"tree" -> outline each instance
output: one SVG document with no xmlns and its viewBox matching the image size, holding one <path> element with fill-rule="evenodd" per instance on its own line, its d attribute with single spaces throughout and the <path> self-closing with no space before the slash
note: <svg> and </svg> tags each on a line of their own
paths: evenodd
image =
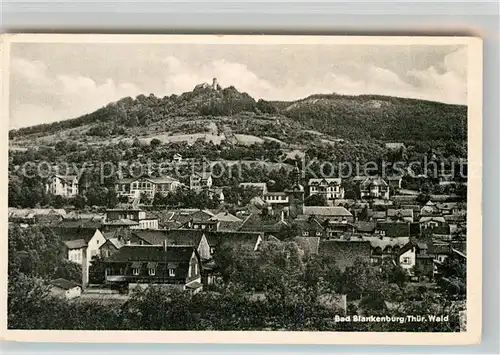
<svg viewBox="0 0 500 355">
<path fill-rule="evenodd" d="M 155 138 L 150 141 L 150 145 L 154 150 L 161 145 L 162 142 L 159 139 Z"/>
<path fill-rule="evenodd" d="M 320 194 L 313 194 L 306 198 L 304 202 L 306 206 L 327 206 L 327 201 L 324 195 Z"/>
</svg>

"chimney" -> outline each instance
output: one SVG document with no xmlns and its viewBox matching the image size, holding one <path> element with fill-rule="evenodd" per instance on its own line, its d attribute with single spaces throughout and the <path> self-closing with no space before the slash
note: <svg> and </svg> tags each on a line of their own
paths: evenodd
<svg viewBox="0 0 500 355">
<path fill-rule="evenodd" d="M 166 253 L 167 249 L 167 240 L 165 240 L 162 242 L 163 246 L 163 251 L 165 251 Z"/>
<path fill-rule="evenodd" d="M 82 280 L 81 285 L 83 290 L 87 287 L 89 280 L 89 264 L 87 254 L 87 246 L 82 247 Z"/>
</svg>

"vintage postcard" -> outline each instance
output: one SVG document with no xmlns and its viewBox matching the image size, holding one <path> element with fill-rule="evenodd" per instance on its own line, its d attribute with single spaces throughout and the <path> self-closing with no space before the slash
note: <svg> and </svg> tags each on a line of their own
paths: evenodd
<svg viewBox="0 0 500 355">
<path fill-rule="evenodd" d="M 329 344 L 471 344 L 481 342 L 481 278 L 482 42 L 480 38 L 458 37 L 135 35 L 50 35 L 12 34 L 2 36 L 2 149 L 3 204 L 1 338 L 14 341 Z"/>
</svg>

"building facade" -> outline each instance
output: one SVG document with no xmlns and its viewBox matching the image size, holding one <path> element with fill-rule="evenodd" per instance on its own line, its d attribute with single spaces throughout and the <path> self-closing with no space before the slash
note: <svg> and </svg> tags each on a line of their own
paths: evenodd
<svg viewBox="0 0 500 355">
<path fill-rule="evenodd" d="M 343 199 L 344 197 L 344 189 L 341 185 L 342 181 L 341 178 L 316 178 L 314 179 L 309 179 L 308 185 L 309 189 L 309 196 L 316 195 L 320 195 L 324 196 L 326 200 Z"/>
<path fill-rule="evenodd" d="M 146 196 L 151 199 L 157 194 L 165 195 L 176 190 L 182 185 L 178 180 L 168 177 L 161 177 L 157 178 L 124 179 L 117 182 L 115 186 L 118 196 L 123 197 L 127 197 L 131 199 L 137 198 L 141 196 Z"/>
<path fill-rule="evenodd" d="M 79 180 L 77 176 L 73 175 L 52 175 L 47 181 L 45 186 L 46 188 L 46 193 L 53 195 L 56 195 L 64 197 L 73 197 L 79 194 Z"/>
</svg>

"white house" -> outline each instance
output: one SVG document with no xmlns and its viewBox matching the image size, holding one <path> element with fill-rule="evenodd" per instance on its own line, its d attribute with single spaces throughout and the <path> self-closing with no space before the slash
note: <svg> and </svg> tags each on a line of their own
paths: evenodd
<svg viewBox="0 0 500 355">
<path fill-rule="evenodd" d="M 309 195 L 323 195 L 327 200 L 340 199 L 344 199 L 344 189 L 341 185 L 342 181 L 341 178 L 313 178 L 309 180 L 308 184 L 309 188 Z"/>
<path fill-rule="evenodd" d="M 173 161 L 178 163 L 182 161 L 182 155 L 178 153 L 176 153 L 175 155 L 174 153 L 173 160 Z"/>
<path fill-rule="evenodd" d="M 141 195 L 145 195 L 150 198 L 152 198 L 158 193 L 164 195 L 175 190 L 182 185 L 176 178 L 166 177 L 141 178 L 139 179 L 123 179 L 117 182 L 115 186 L 118 196 L 127 197 L 131 199 L 140 197 Z"/>
<path fill-rule="evenodd" d="M 190 177 L 190 189 L 193 190 L 197 190 L 207 188 L 211 188 L 211 187 L 213 183 L 211 174 L 207 172 L 201 172 L 203 173 L 194 172 Z"/>
<path fill-rule="evenodd" d="M 78 195 L 79 187 L 79 181 L 78 176 L 72 175 L 56 175 L 51 176 L 47 181 L 45 185 L 46 189 L 46 193 L 66 197 L 72 197 Z"/>
<path fill-rule="evenodd" d="M 288 204 L 289 201 L 287 193 L 283 192 L 267 192 L 263 197 L 264 202 L 271 205 L 282 204 Z"/>
<path fill-rule="evenodd" d="M 107 240 L 99 229 L 81 228 L 76 229 L 72 228 L 69 228 L 63 231 L 57 231 L 67 239 L 68 237 L 73 238 L 66 241 L 65 244 L 67 251 L 68 260 L 69 260 L 81 265 L 86 272 L 83 282 L 88 284 L 88 272 L 90 263 L 93 257 L 100 254 L 99 249 Z"/>
<path fill-rule="evenodd" d="M 59 278 L 50 282 L 50 292 L 53 296 L 62 297 L 69 300 L 75 298 L 80 297 L 82 290 L 81 286 L 75 282 L 71 281 L 61 278 Z"/>
</svg>

